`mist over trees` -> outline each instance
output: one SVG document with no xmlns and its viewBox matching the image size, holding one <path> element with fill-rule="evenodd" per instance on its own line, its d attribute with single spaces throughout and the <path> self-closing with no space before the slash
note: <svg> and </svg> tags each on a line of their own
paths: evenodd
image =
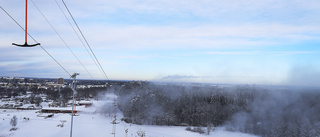
<svg viewBox="0 0 320 137">
<path fill-rule="evenodd" d="M 245 112 L 241 112 L 234 115 L 231 120 L 227 122 L 227 126 L 229 130 L 233 130 L 265 136 L 283 137 L 284 136 L 302 136 L 306 137 L 311 136 L 320 136 L 320 103 L 319 105 L 320 94 L 319 89 L 278 89 L 276 90 L 269 91 L 262 96 L 255 96 L 254 101 L 250 105 L 250 111 Z"/>
<path fill-rule="evenodd" d="M 149 84 L 148 86 L 130 85 L 126 85 L 117 92 L 119 95 L 119 107 L 128 121 L 138 124 L 174 125 L 206 126 L 209 125 L 220 125 L 231 118 L 232 115 L 241 111 L 249 111 L 249 107 L 254 98 L 255 94 L 261 93 L 257 89 L 250 87 L 244 87 L 226 88 L 224 89 L 213 86 L 190 86 L 168 85 L 161 85 Z"/>
<path fill-rule="evenodd" d="M 166 85 L 154 84 L 138 85 L 140 84 L 127 84 L 113 91 L 119 96 L 118 101 L 119 107 L 123 113 L 125 122 L 140 124 L 165 125 L 211 126 L 226 126 L 228 130 L 235 131 L 239 131 L 264 136 L 315 136 L 320 134 L 320 105 L 318 102 L 320 95 L 319 89 L 297 89 L 291 88 L 247 86 L 248 85 L 219 88 L 219 86 L 199 85 L 178 85 L 170 84 Z"/>
</svg>

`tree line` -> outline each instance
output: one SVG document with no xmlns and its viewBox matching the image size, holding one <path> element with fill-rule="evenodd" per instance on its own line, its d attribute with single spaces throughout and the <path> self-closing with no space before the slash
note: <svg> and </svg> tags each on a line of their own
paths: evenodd
<svg viewBox="0 0 320 137">
<path fill-rule="evenodd" d="M 255 94 L 259 94 L 258 88 L 246 87 L 221 88 L 214 86 L 198 86 L 164 85 L 150 84 L 145 86 L 135 85 L 124 85 L 117 93 L 119 96 L 119 107 L 127 120 L 137 124 L 173 125 L 207 126 L 208 125 L 221 125 L 226 121 L 230 119 L 233 114 L 242 111 L 249 111 L 249 105 L 253 102 Z"/>
<path fill-rule="evenodd" d="M 264 136 L 315 136 L 320 134 L 320 104 L 317 102 L 320 98 L 320 94 L 319 89 L 302 89 L 271 87 L 262 87 L 245 85 L 241 86 L 236 86 L 221 88 L 218 86 L 200 85 L 202 86 L 188 85 L 180 85 L 168 84 L 164 85 L 158 84 L 148 84 L 144 85 L 134 84 L 127 84 L 113 91 L 119 96 L 118 101 L 119 107 L 123 113 L 125 122 L 139 124 L 162 125 L 210 126 L 226 126 L 228 130 L 235 131 L 239 131 Z"/>
</svg>

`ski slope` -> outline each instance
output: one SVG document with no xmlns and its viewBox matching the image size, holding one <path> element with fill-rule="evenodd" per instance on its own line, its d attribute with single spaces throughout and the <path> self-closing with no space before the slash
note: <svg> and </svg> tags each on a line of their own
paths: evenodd
<svg viewBox="0 0 320 137">
<path fill-rule="evenodd" d="M 106 96 L 106 100 L 102 101 L 93 101 L 93 106 L 89 108 L 80 107 L 76 106 L 78 110 L 82 110 L 79 114 L 79 116 L 74 116 L 73 131 L 72 133 L 73 137 L 138 137 L 137 131 L 142 131 L 146 133 L 146 137 L 255 137 L 252 135 L 236 132 L 232 132 L 226 131 L 222 128 L 216 128 L 208 135 L 201 134 L 188 131 L 185 130 L 186 127 L 172 126 L 164 126 L 142 125 L 129 124 L 119 120 L 122 116 L 121 112 L 117 112 L 117 117 L 119 124 L 116 124 L 115 130 L 116 135 L 112 134 L 113 124 L 111 124 L 114 118 L 114 112 L 110 111 L 106 113 L 99 113 L 101 108 L 112 110 L 113 104 L 113 100 L 115 96 L 110 94 Z M 42 117 L 38 117 L 39 113 L 35 110 L 22 110 L 4 109 L 0 109 L 0 137 L 70 137 L 71 121 L 71 115 L 69 114 L 56 113 L 53 117 L 49 118 Z M 14 114 L 18 117 L 18 122 L 17 126 L 18 130 L 14 131 L 10 131 L 11 126 L 10 121 Z M 62 128 L 58 125 L 63 123 L 60 121 L 65 121 Z M 29 118 L 29 120 L 24 120 L 24 117 Z M 125 131 L 127 128 L 127 134 Z"/>
</svg>

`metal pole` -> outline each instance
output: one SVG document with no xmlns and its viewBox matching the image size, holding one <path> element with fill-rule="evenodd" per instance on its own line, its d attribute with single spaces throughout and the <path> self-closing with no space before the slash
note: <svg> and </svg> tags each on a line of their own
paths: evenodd
<svg viewBox="0 0 320 137">
<path fill-rule="evenodd" d="M 70 137 L 72 137 L 73 122 L 74 108 L 75 103 L 74 98 L 75 98 L 74 95 L 76 91 L 76 76 L 80 74 L 79 73 L 75 73 L 70 77 L 73 78 L 72 88 L 73 94 L 73 100 L 72 109 L 71 124 Z"/>
<path fill-rule="evenodd" d="M 27 43 L 27 13 L 28 1 L 26 0 L 26 5 L 25 18 L 25 43 Z"/>
<path fill-rule="evenodd" d="M 114 102 L 115 110 L 114 123 L 114 137 L 115 137 L 116 131 L 116 106 L 117 106 L 116 102 Z"/>
</svg>

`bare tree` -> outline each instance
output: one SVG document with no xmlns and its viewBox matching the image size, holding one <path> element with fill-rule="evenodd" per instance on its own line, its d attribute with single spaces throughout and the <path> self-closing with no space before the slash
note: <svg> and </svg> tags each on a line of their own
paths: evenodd
<svg viewBox="0 0 320 137">
<path fill-rule="evenodd" d="M 11 118 L 10 123 L 12 127 L 10 130 L 10 131 L 18 129 L 16 128 L 17 122 L 17 117 L 14 115 L 12 119 Z"/>
</svg>

